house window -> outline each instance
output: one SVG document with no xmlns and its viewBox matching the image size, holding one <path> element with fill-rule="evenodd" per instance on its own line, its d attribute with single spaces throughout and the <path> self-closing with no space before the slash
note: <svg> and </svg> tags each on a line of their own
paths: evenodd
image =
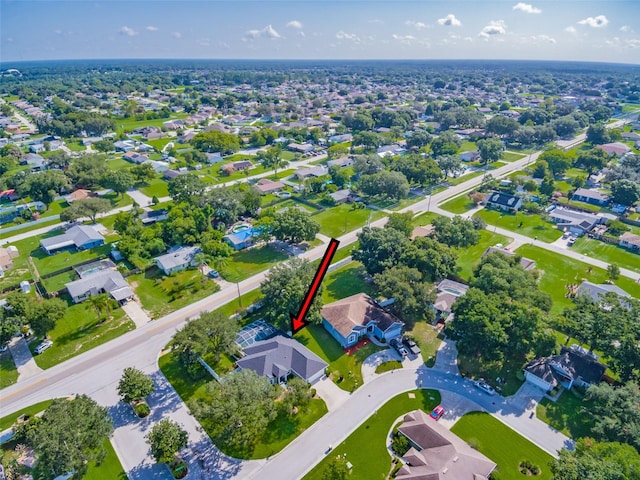
<svg viewBox="0 0 640 480">
<path fill-rule="evenodd" d="M 369 325 L 367 328 L 367 332 L 373 332 L 374 328 L 374 325 Z"/>
<path fill-rule="evenodd" d="M 348 343 L 352 343 L 356 341 L 356 337 L 357 338 L 355 334 L 350 334 L 352 335 L 349 335 L 348 339 Z"/>
</svg>

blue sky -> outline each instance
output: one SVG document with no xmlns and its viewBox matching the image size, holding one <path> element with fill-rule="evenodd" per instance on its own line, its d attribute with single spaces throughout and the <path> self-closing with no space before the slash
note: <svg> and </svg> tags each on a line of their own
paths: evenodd
<svg viewBox="0 0 640 480">
<path fill-rule="evenodd" d="M 466 0 L 435 1 L 427 0 L 399 1 L 356 0 L 324 1 L 315 0 L 277 1 L 144 0 L 132 1 L 0 0 L 0 62 L 47 59 L 141 58 L 248 58 L 319 59 L 541 59 L 640 63 L 640 0 L 558 0 L 496 1 Z"/>
</svg>

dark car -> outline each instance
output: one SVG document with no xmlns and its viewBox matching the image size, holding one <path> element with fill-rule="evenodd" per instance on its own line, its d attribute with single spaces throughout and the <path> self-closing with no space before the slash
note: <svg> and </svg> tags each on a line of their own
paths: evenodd
<svg viewBox="0 0 640 480">
<path fill-rule="evenodd" d="M 406 347 L 412 355 L 419 355 L 421 351 L 419 347 L 414 340 L 408 337 L 403 337 L 403 342 Z"/>
<path fill-rule="evenodd" d="M 210 270 L 207 275 L 212 278 L 218 278 L 220 277 L 219 272 L 218 272 L 215 270 Z"/>
<path fill-rule="evenodd" d="M 405 357 L 408 353 L 406 349 L 398 337 L 393 339 L 389 341 L 389 343 L 398 353 L 401 357 Z"/>
</svg>

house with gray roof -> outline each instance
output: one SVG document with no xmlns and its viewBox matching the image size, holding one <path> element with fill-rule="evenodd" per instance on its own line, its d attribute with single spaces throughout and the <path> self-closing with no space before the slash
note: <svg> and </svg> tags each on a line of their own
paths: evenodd
<svg viewBox="0 0 640 480">
<path fill-rule="evenodd" d="M 237 361 L 239 369 L 247 369 L 255 371 L 258 375 L 266 377 L 273 384 L 279 384 L 286 383 L 289 376 L 294 375 L 311 384 L 321 379 L 328 364 L 314 353 L 297 341 L 280 335 L 268 339 L 259 341 L 244 349 L 242 358 Z"/>
<path fill-rule="evenodd" d="M 579 286 L 576 292 L 577 296 L 585 296 L 596 302 L 600 302 L 603 296 L 604 296 L 608 293 L 614 293 L 620 297 L 631 298 L 631 295 L 616 285 L 610 284 L 597 284 L 587 281 L 583 281 Z"/>
<path fill-rule="evenodd" d="M 507 193 L 494 191 L 486 196 L 486 203 L 488 207 L 492 207 L 500 210 L 513 212 L 513 211 L 521 209 L 522 205 L 522 200 L 521 198 Z"/>
<path fill-rule="evenodd" d="M 573 201 L 574 200 L 583 202 L 595 205 L 605 206 L 609 203 L 610 199 L 609 195 L 603 193 L 596 190 L 583 188 L 578 188 L 571 197 Z"/>
<path fill-rule="evenodd" d="M 104 237 L 92 227 L 87 225 L 78 225 L 71 228 L 61 235 L 43 239 L 40 242 L 41 248 L 49 255 L 63 250 L 74 249 L 81 251 L 86 250 L 100 246 L 105 243 Z"/>
<path fill-rule="evenodd" d="M 319 177 L 328 174 L 328 167 L 321 165 L 311 167 L 301 168 L 296 171 L 294 175 L 300 180 L 307 178 L 314 177 Z"/>
<path fill-rule="evenodd" d="M 327 166 L 329 167 L 334 166 L 343 167 L 347 167 L 353 165 L 354 161 L 352 158 L 348 157 L 343 157 L 336 159 L 327 161 Z"/>
<path fill-rule="evenodd" d="M 636 253 L 640 252 L 640 235 L 635 234 L 630 232 L 624 232 L 619 238 L 619 246 L 626 248 Z"/>
<path fill-rule="evenodd" d="M 196 259 L 196 255 L 202 251 L 198 246 L 189 246 L 187 247 L 180 247 L 172 249 L 166 254 L 155 258 L 155 262 L 158 268 L 164 272 L 167 275 L 184 270 L 188 268 L 197 266 L 199 262 Z"/>
<path fill-rule="evenodd" d="M 580 236 L 588 232 L 597 225 L 606 223 L 606 217 L 600 215 L 568 209 L 563 207 L 556 207 L 548 213 L 552 221 L 557 224 L 557 228 Z"/>
<path fill-rule="evenodd" d="M 85 274 L 81 279 L 65 284 L 66 288 L 74 303 L 80 303 L 92 296 L 99 295 L 103 293 L 107 293 L 121 305 L 134 298 L 134 294 L 129 285 L 122 275 L 117 270 L 109 269 L 103 269 Z"/>
</svg>

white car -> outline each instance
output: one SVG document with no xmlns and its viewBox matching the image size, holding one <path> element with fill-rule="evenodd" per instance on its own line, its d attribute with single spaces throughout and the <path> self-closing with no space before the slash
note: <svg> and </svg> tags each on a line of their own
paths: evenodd
<svg viewBox="0 0 640 480">
<path fill-rule="evenodd" d="M 37 354 L 41 354 L 53 345 L 53 342 L 50 340 L 46 340 L 41 343 L 35 348 L 35 353 Z"/>
<path fill-rule="evenodd" d="M 489 385 L 481 379 L 473 382 L 474 386 L 490 395 L 494 395 L 495 394 L 495 390 Z"/>
</svg>

